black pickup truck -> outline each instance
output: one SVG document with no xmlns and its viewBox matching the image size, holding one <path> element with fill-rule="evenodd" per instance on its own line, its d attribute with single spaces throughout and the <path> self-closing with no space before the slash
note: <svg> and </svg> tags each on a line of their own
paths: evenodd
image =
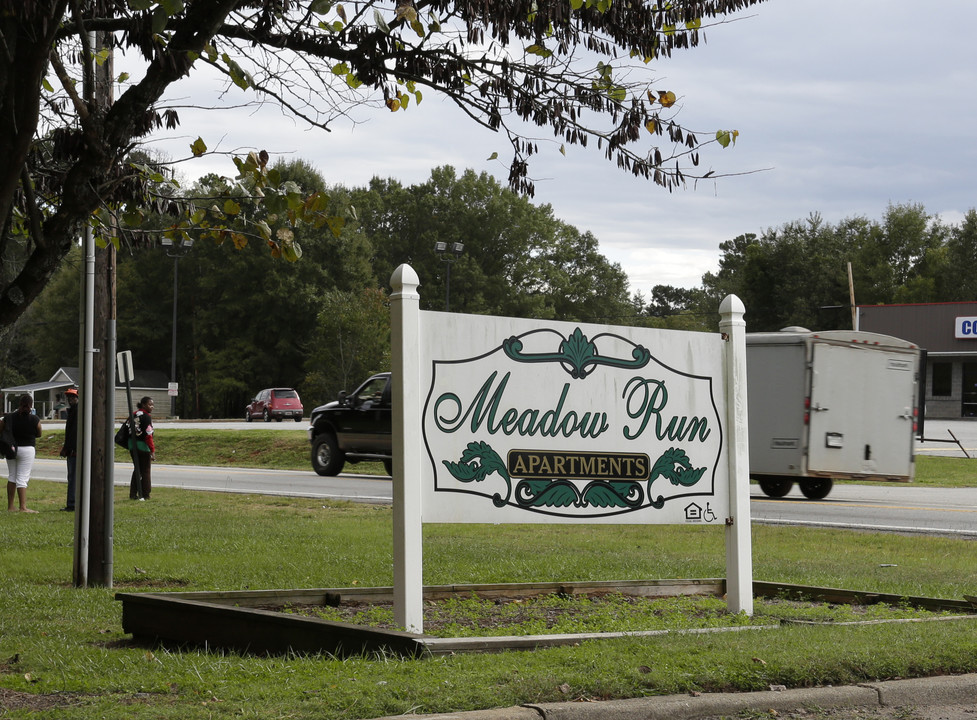
<svg viewBox="0 0 977 720">
<path fill-rule="evenodd" d="M 391 374 L 386 372 L 373 375 L 352 393 L 340 392 L 338 400 L 315 408 L 310 415 L 309 437 L 311 445 L 311 462 L 316 473 L 323 476 L 334 476 L 341 472 L 346 462 L 381 461 L 389 475 L 392 471 L 391 406 Z"/>
</svg>

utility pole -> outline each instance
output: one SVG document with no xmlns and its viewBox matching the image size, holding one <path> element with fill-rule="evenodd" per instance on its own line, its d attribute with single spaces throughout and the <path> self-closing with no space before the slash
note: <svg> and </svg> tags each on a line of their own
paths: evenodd
<svg viewBox="0 0 977 720">
<path fill-rule="evenodd" d="M 79 483 L 79 489 L 87 495 L 76 513 L 76 529 L 74 585 L 80 587 L 95 586 L 112 587 L 113 577 L 114 471 L 115 362 L 116 326 L 116 258 L 114 245 L 108 242 L 105 247 L 94 251 L 94 296 L 91 314 L 86 317 L 87 331 L 85 335 L 92 339 L 91 352 L 83 355 L 82 364 L 90 363 L 90 374 L 86 368 L 85 376 L 91 378 L 91 383 L 83 389 L 82 402 L 89 404 L 91 420 L 79 441 L 85 444 L 87 452 L 79 452 L 79 459 L 88 466 L 78 469 L 83 478 L 87 472 L 87 483 Z M 113 63 L 111 35 L 95 32 L 91 50 L 97 54 L 103 46 L 110 52 L 104 62 L 94 67 L 94 88 L 90 95 L 92 111 L 100 115 L 105 113 L 112 101 Z"/>
</svg>

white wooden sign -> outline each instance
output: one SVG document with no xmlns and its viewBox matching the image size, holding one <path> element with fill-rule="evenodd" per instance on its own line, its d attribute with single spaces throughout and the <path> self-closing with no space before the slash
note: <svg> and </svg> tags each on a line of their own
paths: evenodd
<svg viewBox="0 0 977 720">
<path fill-rule="evenodd" d="M 424 522 L 529 523 L 580 522 L 659 523 L 723 523 L 728 511 L 728 475 L 724 449 L 723 344 L 720 335 L 428 312 L 421 314 L 420 360 L 422 397 L 422 517 Z"/>
<path fill-rule="evenodd" d="M 395 579 L 395 616 L 406 628 L 421 631 L 421 523 L 559 523 L 700 524 L 726 527 L 728 594 L 731 609 L 752 612 L 752 569 L 749 544 L 749 490 L 746 423 L 745 338 L 742 304 L 733 295 L 724 302 L 721 332 L 713 334 L 418 311 L 417 274 L 406 264 L 393 273 L 392 287 Z"/>
</svg>

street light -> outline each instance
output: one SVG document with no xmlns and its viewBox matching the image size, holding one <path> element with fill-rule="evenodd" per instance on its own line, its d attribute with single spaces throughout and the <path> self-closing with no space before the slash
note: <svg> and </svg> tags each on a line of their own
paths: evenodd
<svg viewBox="0 0 977 720">
<path fill-rule="evenodd" d="M 171 347 L 171 370 L 170 379 L 172 383 L 177 383 L 176 370 L 177 316 L 178 312 L 178 264 L 180 259 L 188 254 L 193 246 L 194 240 L 187 238 L 174 243 L 172 239 L 165 238 L 160 242 L 166 249 L 166 256 L 174 258 L 173 287 L 172 342 Z M 176 417 L 176 394 L 171 396 L 170 417 Z"/>
<path fill-rule="evenodd" d="M 450 308 L 449 302 L 450 294 L 450 277 L 451 267 L 464 250 L 464 244 L 459 242 L 448 243 L 439 241 L 435 243 L 434 250 L 438 255 L 442 262 L 446 263 L 445 311 L 448 312 Z"/>
</svg>

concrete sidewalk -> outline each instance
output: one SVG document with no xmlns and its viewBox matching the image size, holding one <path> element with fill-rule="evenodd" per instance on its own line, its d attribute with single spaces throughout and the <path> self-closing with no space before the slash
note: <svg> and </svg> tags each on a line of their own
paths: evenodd
<svg viewBox="0 0 977 720">
<path fill-rule="evenodd" d="M 797 711 L 828 710 L 838 711 L 846 709 L 867 713 L 878 711 L 883 714 L 869 716 L 898 718 L 931 717 L 952 720 L 977 717 L 977 674 L 866 683 L 852 686 L 741 693 L 706 693 L 699 695 L 673 695 L 624 700 L 535 704 L 495 709 L 430 715 L 411 715 L 389 716 L 376 720 L 393 720 L 408 717 L 414 720 L 673 720 L 719 718 L 731 718 L 750 711 L 781 715 Z M 831 718 L 845 718 L 844 714 L 832 713 Z M 884 714 L 886 709 L 897 711 L 891 715 Z M 906 714 L 906 709 L 922 714 Z M 926 713 L 927 708 L 933 709 L 935 713 Z"/>
</svg>

